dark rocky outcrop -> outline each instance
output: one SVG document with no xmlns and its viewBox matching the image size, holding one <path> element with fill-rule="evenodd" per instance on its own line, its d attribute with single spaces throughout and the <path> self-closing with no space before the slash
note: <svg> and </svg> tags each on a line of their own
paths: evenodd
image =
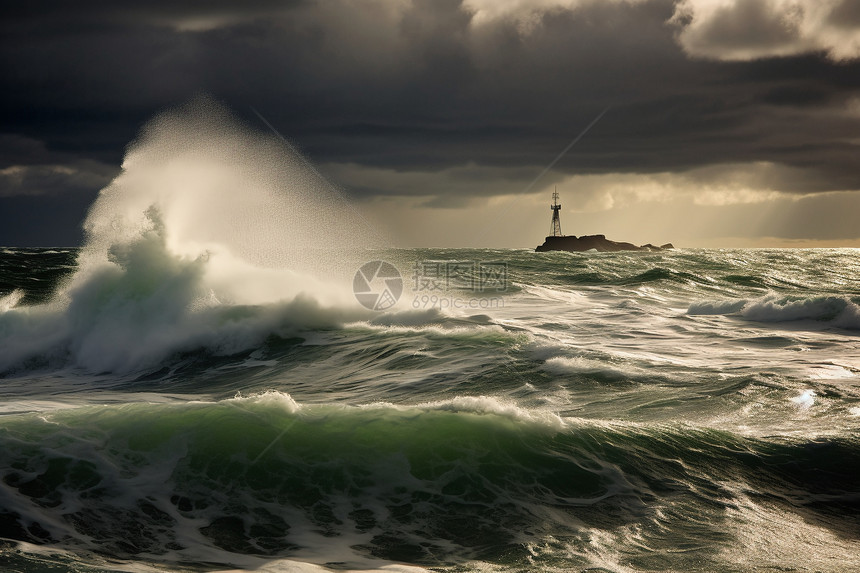
<svg viewBox="0 0 860 573">
<path fill-rule="evenodd" d="M 569 236 L 548 236 L 543 244 L 536 247 L 535 252 L 556 251 L 564 251 L 579 252 L 593 250 L 600 252 L 633 251 L 658 251 L 675 248 L 670 242 L 659 247 L 651 244 L 639 246 L 626 242 L 618 242 L 606 239 L 605 235 L 591 235 L 578 237 L 571 235 Z"/>
</svg>

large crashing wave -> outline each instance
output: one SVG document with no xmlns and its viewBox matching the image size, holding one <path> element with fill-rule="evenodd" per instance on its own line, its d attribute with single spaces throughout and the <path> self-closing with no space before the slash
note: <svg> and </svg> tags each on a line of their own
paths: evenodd
<svg viewBox="0 0 860 573">
<path fill-rule="evenodd" d="M 330 326 L 360 316 L 348 289 L 347 272 L 357 267 L 344 253 L 344 244 L 356 251 L 370 245 L 367 228 L 302 157 L 275 138 L 247 129 L 212 99 L 202 98 L 158 116 L 144 127 L 138 139 L 129 146 L 120 175 L 101 191 L 84 224 L 88 240 L 80 253 L 77 271 L 48 305 L 18 307 L 14 299 L 4 300 L 0 313 L 0 372 L 33 367 L 72 365 L 95 371 L 124 372 L 154 365 L 175 353 L 204 348 L 221 355 L 253 347 L 270 334 L 285 335 L 298 329 Z"/>
</svg>

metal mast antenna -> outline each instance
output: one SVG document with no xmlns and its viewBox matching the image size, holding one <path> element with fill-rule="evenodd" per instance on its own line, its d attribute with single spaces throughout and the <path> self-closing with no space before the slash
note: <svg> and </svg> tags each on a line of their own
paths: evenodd
<svg viewBox="0 0 860 573">
<path fill-rule="evenodd" d="M 561 229 L 560 221 L 559 212 L 562 206 L 558 202 L 558 198 L 557 187 L 552 195 L 554 203 L 550 207 L 553 212 L 552 219 L 552 224 L 551 232 L 550 236 L 563 236 Z"/>
</svg>

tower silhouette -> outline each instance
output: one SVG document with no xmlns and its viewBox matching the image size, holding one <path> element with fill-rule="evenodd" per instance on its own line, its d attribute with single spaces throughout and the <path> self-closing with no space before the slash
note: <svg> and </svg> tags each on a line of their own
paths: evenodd
<svg viewBox="0 0 860 573">
<path fill-rule="evenodd" d="M 552 196 L 554 203 L 550 206 L 552 211 L 553 211 L 550 236 L 563 236 L 561 228 L 559 212 L 561 208 L 561 204 L 558 203 L 558 198 L 557 187 Z"/>
</svg>

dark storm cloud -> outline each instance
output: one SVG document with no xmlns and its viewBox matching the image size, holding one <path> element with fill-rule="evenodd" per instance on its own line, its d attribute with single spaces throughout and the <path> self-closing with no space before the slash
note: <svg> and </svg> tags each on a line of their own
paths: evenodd
<svg viewBox="0 0 860 573">
<path fill-rule="evenodd" d="M 66 193 L 83 192 L 91 195 L 92 190 L 101 188 L 115 176 L 118 170 L 114 167 L 85 157 L 80 157 L 75 154 L 48 150 L 43 142 L 16 135 L 0 134 L 0 198 L 22 195 L 36 196 L 41 195 L 60 195 Z"/>
<path fill-rule="evenodd" d="M 77 163 L 88 164 L 83 166 L 55 165 L 39 165 L 15 166 L 0 170 L 0 197 L 23 195 L 58 195 L 80 191 L 87 192 L 93 189 L 100 189 L 108 183 L 114 173 L 106 173 L 104 167 L 90 161 L 82 160 Z"/>
<path fill-rule="evenodd" d="M 240 3 L 233 0 L 150 0 L 144 3 L 134 0 L 89 0 L 73 3 L 62 0 L 43 0 L 39 2 L 24 2 L 11 4 L 3 10 L 6 19 L 32 25 L 27 30 L 41 29 L 47 26 L 57 26 L 67 29 L 70 21 L 79 23 L 79 28 L 96 29 L 106 22 L 144 22 L 170 25 L 180 28 L 187 26 L 186 22 L 198 22 L 200 27 L 229 25 L 236 22 L 274 14 L 306 2 L 302 0 L 244 0 Z"/>
<path fill-rule="evenodd" d="M 506 192 L 521 189 L 607 105 L 610 111 L 547 177 L 570 173 L 644 173 L 681 172 L 711 166 L 764 162 L 807 171 L 806 177 L 782 177 L 782 191 L 796 193 L 860 188 L 856 154 L 860 114 L 848 111 L 860 94 L 860 63 L 826 58 L 826 46 L 783 37 L 773 25 L 777 3 L 738 0 L 735 11 L 703 17 L 695 1 L 571 1 L 528 13 L 526 21 L 511 12 L 480 20 L 479 3 L 444 0 L 341 2 L 116 2 L 87 0 L 80 2 L 20 3 L 0 22 L 4 86 L 0 97 L 3 132 L 20 146 L 3 150 L 3 164 L 60 194 L 64 167 L 81 170 L 82 162 L 118 166 L 124 149 L 148 116 L 204 90 L 215 95 L 254 125 L 265 129 L 250 111 L 252 105 L 317 163 L 405 173 L 444 174 L 451 185 L 419 177 L 413 187 L 370 185 L 349 176 L 357 170 L 331 167 L 332 177 L 356 195 L 397 194 L 427 196 L 429 204 L 450 206 L 472 195 L 494 194 L 504 180 Z M 858 14 L 846 1 L 825 16 L 851 32 Z M 720 50 L 753 45 L 764 57 L 730 62 Z M 771 46 L 791 44 L 791 57 L 768 57 Z M 492 186 L 462 180 L 483 173 Z M 84 176 L 68 177 L 68 189 L 79 189 Z M 45 153 L 66 153 L 64 161 L 45 160 Z M 820 38 L 832 38 L 826 26 Z"/>
<path fill-rule="evenodd" d="M 88 207 L 94 201 L 98 190 L 106 186 L 119 170 L 114 166 L 72 153 L 49 150 L 44 142 L 20 136 L 4 134 L 0 136 L 0 245 L 55 246 L 66 246 L 79 244 L 82 238 L 81 225 Z"/>
<path fill-rule="evenodd" d="M 3 198 L 0 203 L 0 246 L 58 247 L 77 246 L 83 241 L 82 225 L 88 208 L 97 197 L 97 190 L 90 190 L 84 193 L 68 193 L 53 197 L 49 201 L 44 197 L 22 196 Z"/>
</svg>

